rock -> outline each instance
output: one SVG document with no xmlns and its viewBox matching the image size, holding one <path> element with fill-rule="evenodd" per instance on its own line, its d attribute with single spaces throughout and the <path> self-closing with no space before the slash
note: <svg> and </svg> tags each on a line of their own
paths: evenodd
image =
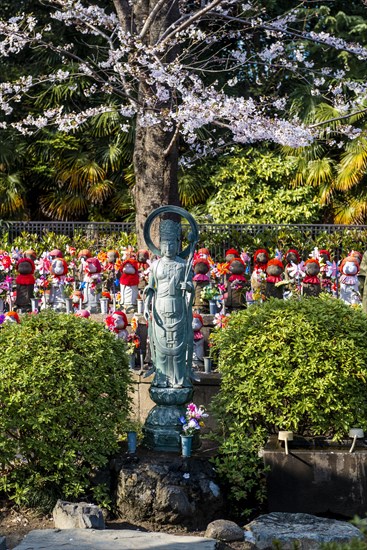
<svg viewBox="0 0 367 550">
<path fill-rule="evenodd" d="M 60 529 L 105 529 L 105 525 L 102 511 L 98 506 L 82 502 L 78 503 L 74 503 L 58 500 L 53 510 L 53 516 L 55 528 Z"/>
<path fill-rule="evenodd" d="M 6 538 L 2 536 L 0 536 L 0 550 L 7 550 Z"/>
<path fill-rule="evenodd" d="M 219 519 L 212 522 L 208 525 L 205 533 L 205 537 L 211 538 L 228 542 L 237 541 L 244 541 L 244 533 L 243 529 L 239 527 L 236 523 L 228 520 Z"/>
<path fill-rule="evenodd" d="M 202 537 L 186 536 L 178 536 L 157 532 L 145 532 L 130 530 L 108 530 L 101 531 L 73 529 L 67 530 L 32 530 L 14 550 L 38 550 L 42 549 L 53 550 L 131 550 L 155 550 L 159 549 L 170 550 L 225 550 L 229 547 L 219 541 Z"/>
<path fill-rule="evenodd" d="M 116 495 L 116 507 L 118 515 L 128 521 L 138 523 L 146 521 L 163 526 L 179 524 L 186 528 L 203 530 L 209 522 L 224 515 L 225 507 L 223 496 L 219 486 L 216 481 L 216 475 L 212 466 L 207 459 L 192 457 L 188 460 L 181 457 L 162 455 L 157 454 L 154 459 L 147 457 L 141 458 L 140 462 L 115 464 L 118 475 Z"/>
<path fill-rule="evenodd" d="M 293 550 L 296 545 L 298 550 L 314 550 L 319 548 L 322 543 L 346 543 L 355 538 L 364 539 L 360 530 L 347 522 L 330 519 L 321 518 L 307 514 L 296 514 L 288 513 L 274 512 L 269 514 L 260 516 L 250 523 L 245 526 L 245 540 L 256 545 L 256 549 L 263 550 L 273 548 L 273 541 L 278 541 L 282 550 Z"/>
</svg>

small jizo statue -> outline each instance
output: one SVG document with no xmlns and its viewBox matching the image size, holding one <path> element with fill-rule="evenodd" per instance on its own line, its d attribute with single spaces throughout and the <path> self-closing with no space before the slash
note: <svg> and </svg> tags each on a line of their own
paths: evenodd
<svg viewBox="0 0 367 550">
<path fill-rule="evenodd" d="M 254 270 L 261 270 L 265 272 L 267 263 L 269 260 L 269 254 L 267 250 L 265 249 L 258 249 L 254 254 L 254 259 L 253 257 L 254 263 Z"/>
<path fill-rule="evenodd" d="M 330 262 L 330 252 L 325 249 L 321 249 L 319 252 L 320 271 L 321 289 L 324 293 L 325 292 L 331 293 L 332 283 L 331 277 L 327 275 L 329 270 L 328 267 L 327 262 L 331 263 Z"/>
<path fill-rule="evenodd" d="M 207 304 L 203 302 L 201 297 L 201 293 L 204 288 L 210 284 L 210 279 L 208 275 L 210 268 L 210 264 L 207 258 L 198 254 L 194 256 L 193 264 L 194 274 L 193 278 L 194 290 L 194 302 L 193 304 L 194 308 L 198 308 L 204 311 L 207 307 Z"/>
<path fill-rule="evenodd" d="M 31 299 L 34 295 L 34 291 L 35 277 L 34 278 L 35 265 L 32 259 L 27 258 L 23 258 L 18 261 L 16 268 L 19 274 L 16 278 L 16 298 L 15 303 L 18 308 L 27 310 L 31 310 Z"/>
<path fill-rule="evenodd" d="M 229 308 L 234 309 L 243 307 L 245 303 L 245 298 L 243 290 L 246 283 L 245 273 L 246 267 L 244 263 L 241 258 L 235 257 L 230 261 L 229 268 L 230 274 L 228 278 L 227 289 L 226 306 Z"/>
<path fill-rule="evenodd" d="M 130 311 L 136 308 L 137 304 L 139 279 L 138 262 L 134 259 L 128 258 L 121 264 L 120 271 L 121 275 L 120 280 L 120 291 L 121 295 L 120 304 L 124 307 L 126 311 Z"/>
<path fill-rule="evenodd" d="M 340 299 L 346 303 L 350 305 L 357 305 L 361 303 L 361 296 L 359 290 L 359 285 L 358 274 L 360 270 L 360 266 L 358 261 L 355 256 L 350 256 L 343 259 L 340 265 L 339 269 L 341 273 L 340 280 Z"/>
<path fill-rule="evenodd" d="M 284 256 L 285 266 L 285 279 L 293 281 L 293 277 L 289 274 L 289 271 L 293 269 L 294 265 L 293 264 L 297 265 L 296 266 L 300 264 L 301 260 L 299 252 L 295 249 L 288 249 Z"/>
<path fill-rule="evenodd" d="M 282 262 L 278 259 L 270 259 L 267 265 L 266 271 L 267 277 L 266 276 L 265 294 L 267 298 L 271 297 L 279 299 L 283 299 L 284 289 L 283 285 L 276 285 L 283 280 L 284 267 Z"/>
<path fill-rule="evenodd" d="M 144 249 L 139 249 L 136 258 L 138 263 L 139 281 L 138 287 L 139 291 L 143 292 L 148 282 L 148 270 L 150 266 L 149 260 L 150 256 L 149 251 Z"/>
<path fill-rule="evenodd" d="M 83 280 L 84 276 L 84 271 L 87 259 L 92 257 L 92 254 L 90 250 L 87 249 L 83 249 L 79 251 L 78 256 L 79 264 L 77 272 L 77 279 L 80 284 Z"/>
<path fill-rule="evenodd" d="M 100 293 L 101 279 L 101 275 L 102 267 L 98 259 L 94 257 L 95 258 L 88 258 L 85 263 L 84 272 L 84 277 L 82 285 L 83 293 L 83 302 L 87 307 L 90 313 L 97 313 L 99 309 Z"/>
<path fill-rule="evenodd" d="M 105 319 L 105 323 L 107 327 L 110 331 L 114 333 L 117 339 L 122 339 L 127 342 L 128 336 L 128 331 L 126 330 L 128 325 L 128 321 L 125 313 L 121 311 L 116 311 L 109 315 Z"/>
<path fill-rule="evenodd" d="M 118 250 L 108 250 L 107 253 L 106 263 L 104 269 L 106 275 L 107 273 L 106 280 L 106 286 L 107 290 L 115 294 L 117 289 L 115 285 L 115 281 L 117 274 L 116 264 L 118 261 L 120 256 Z"/>
<path fill-rule="evenodd" d="M 51 273 L 53 277 L 51 285 L 50 293 L 49 302 L 53 309 L 58 310 L 63 310 L 65 306 L 65 301 L 66 297 L 64 293 L 64 280 L 66 275 L 68 271 L 68 264 L 63 258 L 55 257 L 51 263 Z"/>
<path fill-rule="evenodd" d="M 318 260 L 310 258 L 305 263 L 305 276 L 302 283 L 302 294 L 306 296 L 319 296 L 321 291 L 321 287 L 319 275 L 320 271 L 320 265 Z"/>
</svg>

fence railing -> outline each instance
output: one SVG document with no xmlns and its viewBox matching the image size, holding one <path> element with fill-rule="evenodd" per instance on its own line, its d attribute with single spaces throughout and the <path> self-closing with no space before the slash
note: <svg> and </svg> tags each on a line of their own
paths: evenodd
<svg viewBox="0 0 367 550">
<path fill-rule="evenodd" d="M 314 247 L 327 248 L 336 255 L 340 257 L 351 249 L 357 249 L 362 252 L 367 249 L 367 225 L 300 224 L 222 224 L 207 223 L 199 224 L 200 232 L 200 246 L 207 246 L 215 259 L 223 258 L 225 250 L 231 247 L 245 249 L 252 252 L 258 248 L 267 248 L 272 255 L 277 248 L 283 251 L 288 248 L 297 248 L 302 255 L 307 257 Z M 97 245 L 102 246 L 106 237 L 123 233 L 133 238 L 135 231 L 135 223 L 125 222 L 34 221 L 0 221 L 0 233 L 7 236 L 9 243 L 13 243 L 16 239 L 24 234 L 36 235 L 41 239 L 52 233 L 58 235 L 64 235 L 72 240 L 83 235 L 88 239 L 93 239 Z"/>
</svg>

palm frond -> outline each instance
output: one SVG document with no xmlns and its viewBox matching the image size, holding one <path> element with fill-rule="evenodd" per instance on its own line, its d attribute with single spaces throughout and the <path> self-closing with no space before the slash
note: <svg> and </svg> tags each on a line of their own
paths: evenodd
<svg viewBox="0 0 367 550">
<path fill-rule="evenodd" d="M 334 174 L 334 164 L 333 160 L 327 157 L 324 157 L 308 162 L 307 167 L 307 176 L 306 183 L 315 187 L 323 185 L 327 182 L 332 181 Z"/>
</svg>

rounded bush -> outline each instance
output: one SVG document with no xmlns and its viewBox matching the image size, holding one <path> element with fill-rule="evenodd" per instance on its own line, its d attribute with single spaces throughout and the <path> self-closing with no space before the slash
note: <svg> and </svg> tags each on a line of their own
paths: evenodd
<svg viewBox="0 0 367 550">
<path fill-rule="evenodd" d="M 272 300 L 232 315 L 227 328 L 213 334 L 214 349 L 219 353 L 219 367 L 222 377 L 221 389 L 215 404 L 216 414 L 222 425 L 224 435 L 218 460 L 218 467 L 234 488 L 238 498 L 247 497 L 254 482 L 254 477 L 261 478 L 257 453 L 269 434 L 282 430 L 290 430 L 304 436 L 324 436 L 339 440 L 347 436 L 351 427 L 367 428 L 367 317 L 362 311 L 350 307 L 338 300 L 324 296 L 290 301 Z"/>
<path fill-rule="evenodd" d="M 0 488 L 19 503 L 31 503 L 48 495 L 51 506 L 56 497 L 75 498 L 88 494 L 92 478 L 97 469 L 105 465 L 109 457 L 118 447 L 118 435 L 123 432 L 130 406 L 128 394 L 131 382 L 125 345 L 99 323 L 69 315 L 49 311 L 25 317 L 20 325 L 6 324 L 0 330 L 0 434 Z"/>
</svg>

